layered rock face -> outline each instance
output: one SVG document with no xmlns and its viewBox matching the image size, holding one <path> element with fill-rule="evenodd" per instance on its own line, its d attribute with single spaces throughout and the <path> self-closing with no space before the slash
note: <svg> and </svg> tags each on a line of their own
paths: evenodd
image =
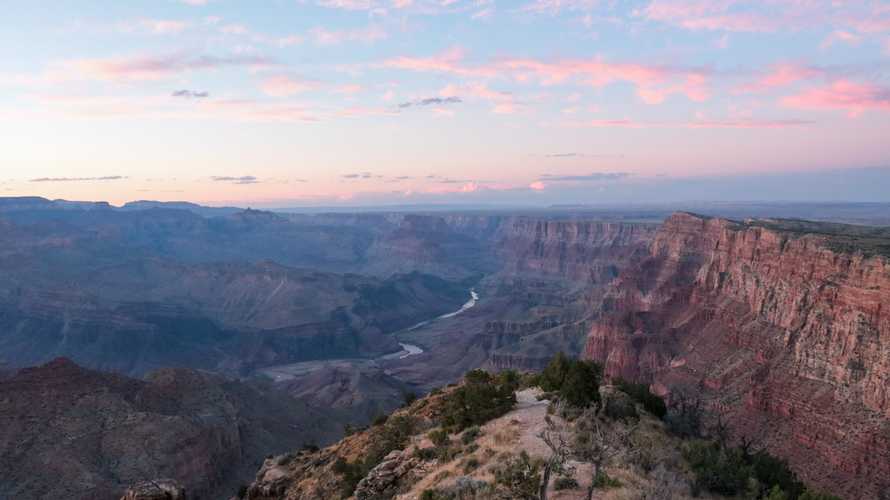
<svg viewBox="0 0 890 500">
<path fill-rule="evenodd" d="M 724 415 L 737 436 L 744 436 L 790 460 L 804 479 L 851 498 L 875 498 L 879 491 L 890 487 L 890 262 L 886 257 L 834 250 L 845 236 L 796 232 L 787 223 L 739 223 L 681 213 L 668 219 L 653 240 L 647 253 L 628 265 L 611 286 L 603 302 L 604 316 L 590 328 L 585 356 L 604 363 L 607 374 L 648 381 L 663 392 L 690 391 L 701 395 L 711 410 Z"/>
<path fill-rule="evenodd" d="M 551 220 L 519 217 L 510 219 L 500 226 L 497 246 L 499 253 L 504 259 L 504 272 L 509 274 L 554 276 L 586 283 L 606 283 L 616 276 L 620 268 L 630 255 L 639 250 L 654 236 L 657 226 L 648 224 L 635 224 L 572 220 Z"/>
<path fill-rule="evenodd" d="M 0 498 L 54 499 L 61 498 L 111 500 L 120 498 L 128 486 L 156 478 L 172 478 L 196 498 L 221 498 L 236 490 L 238 482 L 249 479 L 264 456 L 276 449 L 282 452 L 311 441 L 322 442 L 339 434 L 340 426 L 323 414 L 289 398 L 279 392 L 257 388 L 204 373 L 180 369 L 166 369 L 155 372 L 145 381 L 84 369 L 61 357 L 41 367 L 25 369 L 0 385 Z M 150 486 L 131 488 L 134 498 L 157 498 L 148 494 L 157 489 Z"/>
</svg>

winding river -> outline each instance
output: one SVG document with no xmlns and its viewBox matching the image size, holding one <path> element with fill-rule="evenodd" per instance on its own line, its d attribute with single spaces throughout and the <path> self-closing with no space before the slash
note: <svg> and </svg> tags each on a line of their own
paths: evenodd
<svg viewBox="0 0 890 500">
<path fill-rule="evenodd" d="M 309 361 L 300 362 L 286 365 L 270 366 L 260 371 L 277 382 L 287 381 L 305 375 L 326 365 L 335 364 L 366 363 L 384 360 L 400 360 L 421 354 L 425 351 L 419 346 L 406 343 L 398 343 L 403 350 L 381 356 L 373 360 L 343 359 L 336 359 Z M 412 331 L 444 319 L 452 318 L 472 308 L 477 304 L 479 297 L 475 290 L 470 289 L 470 298 L 460 309 L 417 324 L 395 333 L 403 333 Z"/>
<path fill-rule="evenodd" d="M 396 333 L 403 333 L 415 330 L 441 320 L 455 317 L 472 308 L 478 303 L 479 296 L 475 289 L 470 289 L 470 299 L 465 303 L 456 311 L 444 314 L 432 319 L 418 323 Z M 404 343 L 398 343 L 402 347 L 402 351 L 385 355 L 377 359 L 385 360 L 403 359 L 423 353 L 423 349 L 416 345 Z"/>
</svg>

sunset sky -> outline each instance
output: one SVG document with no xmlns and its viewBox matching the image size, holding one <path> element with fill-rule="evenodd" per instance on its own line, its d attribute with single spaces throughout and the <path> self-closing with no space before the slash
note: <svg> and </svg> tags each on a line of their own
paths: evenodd
<svg viewBox="0 0 890 500">
<path fill-rule="evenodd" d="M 25 1 L 4 1 L 0 35 L 0 195 L 122 201 L 141 199 L 266 206 L 455 203 L 539 204 L 695 200 L 834 199 L 890 202 L 890 2 L 870 0 L 662 0 L 640 1 L 550 0 L 279 0 Z"/>
</svg>

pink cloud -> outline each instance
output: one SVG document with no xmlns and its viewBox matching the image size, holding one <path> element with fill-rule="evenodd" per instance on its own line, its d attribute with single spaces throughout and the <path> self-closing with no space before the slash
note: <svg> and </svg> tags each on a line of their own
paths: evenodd
<svg viewBox="0 0 890 500">
<path fill-rule="evenodd" d="M 481 83 L 475 83 L 466 85 L 449 85 L 439 91 L 439 95 L 443 97 L 475 98 L 489 102 L 493 104 L 492 112 L 498 114 L 510 114 L 516 111 L 517 106 L 513 94 L 506 92 L 496 91 Z"/>
<path fill-rule="evenodd" d="M 317 82 L 297 79 L 283 75 L 268 78 L 262 82 L 261 89 L 268 95 L 276 97 L 285 97 L 311 90 L 318 86 Z"/>
<path fill-rule="evenodd" d="M 352 95 L 360 92 L 364 89 L 361 85 L 357 84 L 344 84 L 336 87 L 332 90 L 333 93 L 343 95 Z"/>
<path fill-rule="evenodd" d="M 188 29 L 191 25 L 189 22 L 176 20 L 162 19 L 140 19 L 136 21 L 118 24 L 118 29 L 123 32 L 141 32 L 158 35 L 168 35 L 181 33 Z"/>
<path fill-rule="evenodd" d="M 630 63 L 613 63 L 599 59 L 546 62 L 528 59 L 514 59 L 502 61 L 498 64 L 520 81 L 527 81 L 532 78 L 536 78 L 544 85 L 562 84 L 574 77 L 589 85 L 599 87 L 618 82 L 626 82 L 634 84 L 637 88 L 637 94 L 645 103 L 656 104 L 663 102 L 665 98 L 673 94 L 681 94 L 694 101 L 699 102 L 708 99 L 708 71 L 700 69 L 692 69 Z"/>
<path fill-rule="evenodd" d="M 536 191 L 540 191 L 545 189 L 546 187 L 545 183 L 541 181 L 536 181 L 531 183 L 528 187 L 533 190 Z"/>
<path fill-rule="evenodd" d="M 708 88 L 709 70 L 697 68 L 687 68 L 631 63 L 612 63 L 599 58 L 571 60 L 545 61 L 527 58 L 508 58 L 482 65 L 473 66 L 462 64 L 464 53 L 459 49 L 453 49 L 445 53 L 429 58 L 402 57 L 385 61 L 382 66 L 421 72 L 432 72 L 484 78 L 511 78 L 521 82 L 537 81 L 544 85 L 554 85 L 566 83 L 574 79 L 591 86 L 600 87 L 619 82 L 628 82 L 637 86 L 639 96 L 647 103 L 661 103 L 668 95 L 681 94 L 696 102 L 706 100 L 710 94 Z"/>
<path fill-rule="evenodd" d="M 203 56 L 193 56 L 181 54 L 166 56 L 142 56 L 122 58 L 100 59 L 83 59 L 68 61 L 62 64 L 63 68 L 77 73 L 85 77 L 98 80 L 117 81 L 157 80 L 170 77 L 184 72 L 242 66 L 255 67 L 265 67 L 271 64 L 269 60 L 262 57 L 252 56 L 237 56 L 225 57 Z"/>
<path fill-rule="evenodd" d="M 811 89 L 796 95 L 785 97 L 782 101 L 783 105 L 794 108 L 817 110 L 839 110 L 846 111 L 850 117 L 858 116 L 869 110 L 879 110 L 890 111 L 890 88 L 867 84 L 859 84 L 845 80 L 839 80 L 827 86 Z"/>
<path fill-rule="evenodd" d="M 469 76 L 492 77 L 497 76 L 497 71 L 493 68 L 484 68 L 486 67 L 475 68 L 467 67 L 461 64 L 465 52 L 459 48 L 452 48 L 438 55 L 426 58 L 410 57 L 404 56 L 391 59 L 383 62 L 382 66 L 390 68 L 422 72 L 431 72 L 453 74 L 463 76 Z"/>
<path fill-rule="evenodd" d="M 350 30 L 330 30 L 320 27 L 315 28 L 310 31 L 316 45 L 335 45 L 347 42 L 356 42 L 369 43 L 387 38 L 387 33 L 381 28 L 374 26 L 370 26 L 366 28 Z"/>
<path fill-rule="evenodd" d="M 637 14 L 648 20 L 672 25 L 691 30 L 715 30 L 735 32 L 769 32 L 821 28 L 843 31 L 853 30 L 864 33 L 878 33 L 890 30 L 890 12 L 879 2 L 868 0 L 839 1 L 835 0 L 655 0 Z"/>
<path fill-rule="evenodd" d="M 586 11 L 591 10 L 598 6 L 600 2 L 597 0 L 535 0 L 519 9 L 523 12 L 542 13 L 553 15 L 559 14 L 562 11 L 566 10 L 573 11 Z"/>
<path fill-rule="evenodd" d="M 730 0 L 655 0 L 649 6 L 642 10 L 641 15 L 649 20 L 673 24 L 691 30 L 719 30 L 748 32 L 767 31 L 774 29 L 773 20 L 766 16 L 755 11 L 739 11 L 734 8 L 741 2 Z"/>
<path fill-rule="evenodd" d="M 858 45 L 862 39 L 862 37 L 849 31 L 839 30 L 835 30 L 826 37 L 820 45 L 822 49 L 828 48 L 838 43 L 844 43 L 850 45 Z"/>
<path fill-rule="evenodd" d="M 567 123 L 569 127 L 594 128 L 680 128 L 703 129 L 773 129 L 790 128 L 811 125 L 812 121 L 796 119 L 759 119 L 749 118 L 709 119 L 699 118 L 694 120 L 683 122 L 674 122 L 640 121 L 628 119 L 601 119 Z"/>
<path fill-rule="evenodd" d="M 824 76 L 825 72 L 820 69 L 794 64 L 781 64 L 775 66 L 768 72 L 755 81 L 743 86 L 738 90 L 741 92 L 756 93 L 769 91 L 775 89 L 785 87 L 802 81 Z"/>
</svg>

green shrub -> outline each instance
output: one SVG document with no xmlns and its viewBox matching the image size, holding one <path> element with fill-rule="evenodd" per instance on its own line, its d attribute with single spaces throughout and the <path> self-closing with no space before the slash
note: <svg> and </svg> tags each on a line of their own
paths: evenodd
<svg viewBox="0 0 890 500">
<path fill-rule="evenodd" d="M 506 460 L 504 464 L 494 470 L 495 482 L 499 490 L 508 494 L 510 498 L 518 500 L 536 500 L 538 496 L 538 491 L 541 480 L 541 460 L 534 460 L 523 450 L 518 456 L 514 456 Z"/>
<path fill-rule="evenodd" d="M 625 421 L 638 419 L 639 415 L 633 402 L 630 398 L 619 393 L 620 394 L 613 394 L 607 397 L 604 405 L 605 415 L 612 420 L 620 420 Z"/>
<path fill-rule="evenodd" d="M 373 428 L 372 444 L 363 459 L 350 463 L 339 457 L 333 467 L 334 472 L 342 476 L 340 483 L 342 496 L 351 496 L 358 482 L 364 477 L 377 465 L 381 462 L 386 455 L 395 450 L 404 449 L 415 430 L 416 422 L 414 418 L 409 416 L 394 416 L 387 419 L 385 423 Z"/>
<path fill-rule="evenodd" d="M 376 417 L 375 417 L 371 425 L 376 427 L 385 424 L 388 418 L 388 415 L 380 415 Z"/>
<path fill-rule="evenodd" d="M 468 474 L 473 471 L 477 469 L 480 465 L 480 463 L 478 459 L 474 457 L 470 457 L 472 458 L 467 459 L 463 467 L 464 474 Z"/>
<path fill-rule="evenodd" d="M 617 488 L 622 486 L 622 483 L 618 480 L 609 476 L 606 472 L 600 471 L 595 478 L 593 482 L 593 487 L 595 488 L 604 489 Z"/>
<path fill-rule="evenodd" d="M 558 477 L 554 482 L 554 489 L 558 491 L 576 489 L 580 486 L 577 480 L 571 477 Z"/>
<path fill-rule="evenodd" d="M 442 429 L 435 429 L 427 434 L 434 446 L 439 447 L 443 446 L 450 443 L 449 433 Z"/>
<path fill-rule="evenodd" d="M 416 448 L 414 452 L 414 456 L 419 459 L 426 461 L 431 460 L 437 457 L 437 449 L 434 447 L 430 447 L 426 448 Z"/>
<path fill-rule="evenodd" d="M 600 367 L 592 362 L 576 360 L 570 363 L 561 388 L 559 394 L 561 399 L 571 406 L 579 408 L 586 408 L 594 404 L 598 404 L 600 400 L 599 387 L 601 372 Z"/>
<path fill-rule="evenodd" d="M 472 426 L 465 430 L 461 438 L 461 440 L 464 445 L 468 445 L 474 442 L 481 434 L 481 430 L 479 426 Z"/>
<path fill-rule="evenodd" d="M 714 442 L 698 441 L 692 441 L 685 446 L 683 452 L 684 457 L 689 463 L 695 476 L 695 487 L 726 496 L 734 496 L 745 491 L 752 473 L 751 467 L 747 464 L 741 451 L 737 449 L 724 449 Z"/>
<path fill-rule="evenodd" d="M 761 450 L 753 454 L 748 453 L 746 448 L 737 447 L 727 448 L 716 442 L 694 441 L 684 446 L 683 455 L 689 463 L 696 477 L 695 487 L 716 493 L 729 496 L 745 493 L 749 490 L 757 497 L 772 500 L 798 500 L 806 498 L 805 487 L 785 461 Z"/>
<path fill-rule="evenodd" d="M 841 500 L 841 498 L 836 496 L 824 493 L 816 492 L 810 490 L 806 490 L 797 500 Z"/>
<path fill-rule="evenodd" d="M 790 500 L 790 498 L 786 492 L 781 489 L 777 484 L 769 491 L 767 495 L 762 498 L 765 500 Z"/>
<path fill-rule="evenodd" d="M 422 492 L 420 496 L 420 500 L 438 500 L 444 498 L 435 490 L 427 489 Z"/>
<path fill-rule="evenodd" d="M 409 391 L 404 391 L 402 395 L 403 399 L 403 406 L 409 406 L 417 400 L 417 394 L 413 392 Z"/>
<path fill-rule="evenodd" d="M 546 392 L 555 392 L 559 399 L 571 407 L 580 408 L 585 408 L 593 404 L 600 404 L 599 386 L 602 373 L 599 365 L 588 361 L 568 359 L 563 353 L 558 353 L 543 370 L 539 377 L 540 387 Z"/>
<path fill-rule="evenodd" d="M 541 388 L 546 392 L 555 392 L 561 389 L 568 371 L 569 360 L 562 352 L 558 352 L 551 360 L 540 375 L 539 379 Z"/>
<path fill-rule="evenodd" d="M 790 500 L 798 499 L 804 492 L 805 488 L 802 482 L 799 481 L 795 473 L 791 470 L 786 461 L 773 456 L 764 451 L 760 451 L 748 457 L 753 469 L 753 475 L 761 486 L 761 493 L 765 495 L 772 487 L 777 487 L 786 494 L 786 497 Z"/>
<path fill-rule="evenodd" d="M 442 423 L 456 432 L 475 425 L 481 425 L 510 411 L 516 403 L 514 391 L 516 387 L 502 374 L 496 378 L 483 370 L 473 370 L 465 375 L 465 383 L 446 396 L 442 416 Z"/>
<path fill-rule="evenodd" d="M 635 401 L 641 404 L 646 411 L 660 419 L 663 419 L 667 413 L 667 407 L 663 398 L 651 393 L 648 385 L 642 384 L 632 383 L 622 379 L 618 379 L 615 384 L 621 391 L 629 395 Z"/>
</svg>

